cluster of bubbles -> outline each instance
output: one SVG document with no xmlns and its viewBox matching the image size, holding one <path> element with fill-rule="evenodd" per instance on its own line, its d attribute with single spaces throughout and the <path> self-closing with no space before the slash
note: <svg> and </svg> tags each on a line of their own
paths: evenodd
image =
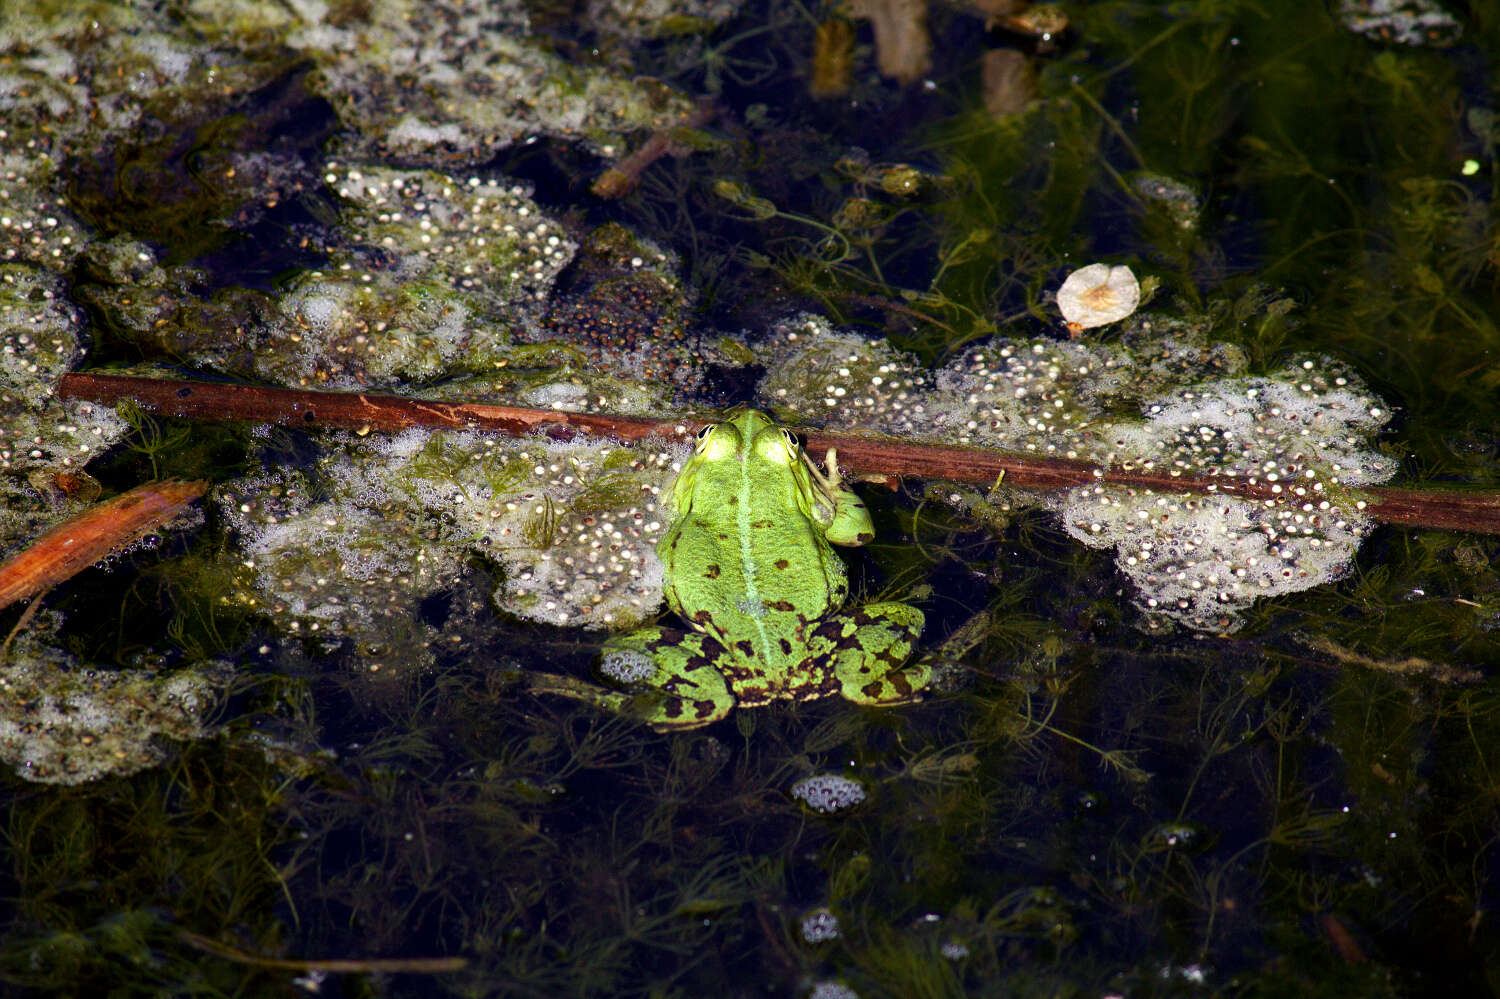
<svg viewBox="0 0 1500 999">
<path fill-rule="evenodd" d="M 1198 228 L 1201 209 L 1201 200 L 1197 191 L 1192 187 L 1171 177 L 1142 170 L 1131 178 L 1131 187 L 1149 205 L 1159 209 L 1169 218 L 1176 228 L 1184 232 L 1190 232 Z"/>
<path fill-rule="evenodd" d="M 5 128 L 0 128 L 0 264 L 32 263 L 58 272 L 68 268 L 89 237 L 53 189 L 55 162 L 51 144 L 42 137 L 33 136 L 23 140 L 15 139 Z"/>
<path fill-rule="evenodd" d="M 685 459 L 685 446 L 648 442 L 631 448 L 603 441 L 554 442 L 538 438 L 498 443 L 471 435 L 445 435 L 438 452 L 444 465 L 412 477 L 406 484 L 430 510 L 448 512 L 460 532 L 507 570 L 494 598 L 502 611 L 547 624 L 629 628 L 655 613 L 660 602 L 663 577 L 654 547 L 670 522 L 661 497 Z M 478 466 L 472 461 L 475 450 L 486 451 Z"/>
<path fill-rule="evenodd" d="M 261 375 L 296 384 L 389 385 L 425 382 L 462 372 L 493 371 L 508 364 L 509 327 L 526 322 L 576 248 L 558 223 L 545 215 L 523 185 L 444 173 L 332 162 L 325 166 L 324 180 L 344 205 L 339 244 L 331 248 L 328 268 L 301 273 L 286 290 L 259 333 L 264 342 L 252 352 Z"/>
<path fill-rule="evenodd" d="M 1204 631 L 1231 631 L 1239 613 L 1259 596 L 1298 591 L 1336 579 L 1346 572 L 1370 523 L 1363 502 L 1348 491 L 1390 479 L 1397 463 L 1373 448 L 1372 439 L 1388 417 L 1385 409 L 1344 374 L 1306 361 L 1268 376 L 1224 379 L 1149 403 L 1144 423 L 1119 425 L 1110 464 L 1127 469 L 1214 476 L 1269 486 L 1273 498 L 1252 500 L 1217 493 L 1196 495 L 1096 485 L 1070 491 L 1057 507 L 1070 534 L 1093 547 L 1114 547 L 1118 567 L 1134 583 L 1134 602 L 1152 619 L 1159 615 Z"/>
<path fill-rule="evenodd" d="M 621 151 L 621 135 L 635 130 L 659 128 L 685 115 L 691 107 L 682 95 L 609 68 L 604 61 L 587 70 L 558 56 L 543 40 L 532 34 L 526 6 L 517 0 L 401 0 L 364 6 L 355 15 L 311 3 L 270 7 L 254 0 L 200 0 L 192 6 L 224 9 L 222 24 L 243 23 L 228 17 L 270 17 L 269 33 L 291 49 L 304 53 L 318 67 L 312 86 L 332 103 L 342 121 L 360 133 L 346 141 L 363 155 L 427 163 L 478 162 L 529 136 L 544 134 L 576 141 L 607 157 Z"/>
<path fill-rule="evenodd" d="M 1183 325 L 1143 316 L 1121 339 L 1105 342 L 998 340 L 976 346 L 943 368 L 931 372 L 887 345 L 836 332 L 821 319 L 803 316 L 776 329 L 777 348 L 759 392 L 764 400 L 788 417 L 814 418 L 828 429 L 887 432 L 920 441 L 986 445 L 1006 451 L 1082 460 L 1113 468 L 1267 485 L 1273 498 L 1256 500 L 1100 484 L 1074 489 L 1049 500 L 1069 533 L 1090 546 L 1115 549 L 1117 565 L 1135 586 L 1134 599 L 1153 625 L 1173 621 L 1200 630 L 1229 631 L 1255 598 L 1304 590 L 1345 573 L 1370 523 L 1354 490 L 1389 480 L 1397 464 L 1372 444 L 1390 413 L 1353 375 L 1325 360 L 1304 359 L 1267 375 L 1250 376 L 1244 356 L 1236 348 L 1208 342 Z M 946 493 L 956 505 L 977 502 L 971 489 Z"/>
<path fill-rule="evenodd" d="M 191 0 L 170 10 L 147 4 L 46 4 L 29 15 L 0 22 L 0 111 L 16 109 L 37 120 L 124 131 L 139 124 L 149 103 L 166 97 L 190 104 L 265 83 L 266 66 L 284 70 L 284 58 L 267 59 L 260 53 L 296 51 L 317 68 L 305 81 L 310 92 L 331 102 L 346 126 L 358 131 L 341 139 L 352 152 L 436 165 L 483 162 L 508 145 L 544 134 L 582 143 L 605 157 L 620 153 L 625 133 L 663 127 L 691 110 L 684 96 L 601 63 L 585 69 L 563 58 L 531 31 L 526 6 L 518 0 L 398 0 L 351 9 L 322 3 L 267 4 L 254 0 Z M 702 18 L 696 24 L 665 10 L 654 22 L 637 11 L 627 20 L 649 35 L 652 24 L 710 30 L 729 5 L 701 0 L 690 8 Z M 588 6 L 602 24 L 627 25 L 612 9 L 629 5 L 599 2 Z"/>
<path fill-rule="evenodd" d="M 318 648 L 330 648 L 344 641 L 356 642 L 362 666 L 372 672 L 428 664 L 441 638 L 417 611 L 424 596 L 457 585 L 464 569 L 456 550 L 423 540 L 423 525 L 408 511 L 377 503 L 364 510 L 323 494 L 322 482 L 302 472 L 276 471 L 227 483 L 218 493 L 223 517 L 239 542 L 237 573 L 222 600 L 264 615 L 289 636 L 307 640 Z"/>
<path fill-rule="evenodd" d="M 522 183 L 470 176 L 464 179 L 435 171 L 405 170 L 375 165 L 354 166 L 333 160 L 324 166 L 324 180 L 346 206 L 341 227 L 355 246 L 396 256 L 396 273 L 443 283 L 490 298 L 504 306 L 524 297 L 543 301 L 559 271 L 570 262 L 577 247 L 558 223 L 545 215 Z M 369 263 L 370 251 L 352 252 L 334 247 L 331 262 L 338 271 L 352 272 Z M 371 281 L 369 274 L 358 274 L 359 280 Z"/>
<path fill-rule="evenodd" d="M 609 649 L 602 654 L 599 660 L 598 669 L 601 675 L 623 686 L 629 686 L 642 683 L 652 678 L 658 670 L 655 660 L 649 655 L 636 649 Z"/>
<path fill-rule="evenodd" d="M 57 380 L 83 356 L 80 312 L 63 298 L 60 279 L 48 272 L 22 264 L 0 264 L 0 543 L 13 542 L 35 534 L 73 512 L 73 506 L 53 484 L 54 476 L 72 474 L 123 437 L 128 427 L 111 409 L 84 402 L 61 402 L 55 398 Z"/>
<path fill-rule="evenodd" d="M 49 124 L 47 131 L 75 133 L 100 128 L 123 132 L 140 125 L 148 102 L 165 93 L 179 93 L 187 100 L 204 100 L 232 83 L 240 61 L 223 49 L 208 48 L 190 34 L 181 20 L 147 5 L 93 4 L 59 4 L 0 21 L 0 107 L 12 121 L 30 120 Z"/>
<path fill-rule="evenodd" d="M 840 935 L 840 925 L 837 917 L 829 908 L 820 906 L 803 914 L 799 924 L 800 933 L 804 941 L 810 943 L 823 943 L 837 939 Z"/>
<path fill-rule="evenodd" d="M 194 366 L 296 386 L 363 388 L 414 385 L 460 374 L 501 372 L 511 364 L 510 331 L 535 320 L 554 278 L 571 259 L 575 246 L 518 184 L 426 171 L 330 163 L 323 180 L 344 207 L 341 223 L 333 234 L 326 268 L 298 272 L 275 295 L 244 288 L 224 289 L 208 297 L 191 293 L 196 270 L 162 266 L 153 247 L 129 240 L 111 240 L 90 250 L 90 261 L 103 282 L 86 289 L 92 303 L 137 341 L 180 357 Z"/>
<path fill-rule="evenodd" d="M 803 778 L 792 785 L 789 791 L 791 796 L 813 811 L 822 814 L 832 814 L 850 809 L 864 802 L 867 797 L 867 790 L 860 781 L 840 774 L 828 772 L 813 775 Z"/>
<path fill-rule="evenodd" d="M 807 999 L 859 999 L 859 994 L 844 982 L 833 980 L 824 980 L 815 983 L 807 993 Z"/>
<path fill-rule="evenodd" d="M 58 379 L 75 365 L 84 353 L 78 332 L 81 327 L 81 313 L 62 298 L 60 280 L 45 272 L 22 265 L 0 265 L 0 362 L 0 404 L 6 412 L 21 409 L 41 410 L 53 396 Z M 5 461 L 16 460 L 20 455 L 6 454 Z"/>
<path fill-rule="evenodd" d="M 126 776 L 159 763 L 167 755 L 160 738 L 184 740 L 200 738 L 210 730 L 206 720 L 226 687 L 233 670 L 223 663 L 169 671 L 150 668 L 83 668 L 75 658 L 55 646 L 62 615 L 44 610 L 28 629 L 17 634 L 10 658 L 0 669 L 0 760 L 23 779 L 40 783 L 72 785 L 112 776 Z"/>
<path fill-rule="evenodd" d="M 1462 24 L 1448 11 L 1434 0 L 1339 0 L 1336 13 L 1338 20 L 1348 29 L 1374 41 L 1414 46 L 1446 47 L 1457 42 L 1462 35 Z"/>
<path fill-rule="evenodd" d="M 244 573 L 234 601 L 266 615 L 289 635 L 359 642 L 366 669 L 419 666 L 442 641 L 413 611 L 424 598 L 459 584 L 475 556 L 496 562 L 505 572 L 493 599 L 502 611 L 523 619 L 551 624 L 627 628 L 654 614 L 661 600 L 662 572 L 653 548 L 667 522 L 658 499 L 679 468 L 685 449 L 650 444 L 629 448 L 606 442 L 561 443 L 539 438 L 511 440 L 471 433 L 408 431 L 389 438 L 332 435 L 317 465 L 307 473 L 274 472 L 230 482 L 218 493 L 225 518 L 238 544 Z"/>
</svg>

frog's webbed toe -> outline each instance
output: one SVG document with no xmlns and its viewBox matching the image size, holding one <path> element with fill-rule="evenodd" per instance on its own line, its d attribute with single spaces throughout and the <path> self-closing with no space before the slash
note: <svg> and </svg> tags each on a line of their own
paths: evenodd
<svg viewBox="0 0 1500 999">
<path fill-rule="evenodd" d="M 726 680 L 715 664 L 728 654 L 718 639 L 704 634 L 652 627 L 606 641 L 598 667 L 604 677 L 627 686 L 644 688 L 658 695 L 631 702 L 639 717 L 659 731 L 696 728 L 725 717 L 736 703 Z"/>
<path fill-rule="evenodd" d="M 872 604 L 828 618 L 816 628 L 808 645 L 811 650 L 819 645 L 840 685 L 840 691 L 846 699 L 865 705 L 890 706 L 918 701 L 931 676 L 930 667 L 919 663 L 903 668 L 915 647 L 926 619 L 920 609 L 896 602 Z"/>
</svg>

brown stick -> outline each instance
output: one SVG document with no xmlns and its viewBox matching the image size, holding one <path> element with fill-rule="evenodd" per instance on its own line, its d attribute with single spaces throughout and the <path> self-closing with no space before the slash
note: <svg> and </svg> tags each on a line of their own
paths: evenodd
<svg viewBox="0 0 1500 999">
<path fill-rule="evenodd" d="M 90 508 L 47 531 L 0 565 L 0 608 L 35 595 L 67 579 L 119 547 L 123 547 L 164 523 L 207 489 L 207 482 L 170 481 L 145 484 Z"/>
<path fill-rule="evenodd" d="M 172 417 L 276 424 L 309 428 L 396 431 L 417 427 L 488 430 L 514 435 L 537 433 L 564 440 L 587 434 L 634 442 L 652 436 L 681 439 L 704 425 L 694 419 L 668 420 L 418 400 L 370 394 L 338 393 L 74 372 L 61 378 L 59 396 L 110 404 L 129 397 L 150 412 Z M 1283 485 L 1252 478 L 1178 475 L 1124 465 L 1104 467 L 1073 460 L 1013 454 L 987 449 L 815 432 L 807 433 L 807 447 L 815 453 L 836 446 L 842 464 L 856 472 L 894 477 L 909 476 L 990 485 L 1004 475 L 1005 486 L 1052 491 L 1096 482 L 1172 492 L 1220 493 L 1261 500 L 1284 498 Z M 1500 533 L 1500 494 L 1492 492 L 1378 487 L 1365 490 L 1365 513 L 1386 523 L 1478 533 Z"/>
<path fill-rule="evenodd" d="M 633 190 L 644 170 L 661 157 L 673 151 L 675 135 L 681 130 L 701 128 L 714 118 L 718 111 L 712 101 L 703 101 L 680 121 L 654 133 L 634 152 L 622 158 L 597 177 L 590 189 L 593 194 L 604 199 L 619 199 Z"/>
</svg>

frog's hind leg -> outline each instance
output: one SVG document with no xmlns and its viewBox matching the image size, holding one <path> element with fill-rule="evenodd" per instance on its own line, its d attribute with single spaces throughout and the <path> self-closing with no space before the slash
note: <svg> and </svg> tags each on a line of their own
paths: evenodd
<svg viewBox="0 0 1500 999">
<path fill-rule="evenodd" d="M 924 624 L 924 615 L 918 608 L 895 602 L 870 604 L 825 620 L 813 631 L 813 642 L 820 644 L 827 643 L 825 655 L 839 683 L 842 696 L 857 703 L 875 706 L 891 706 L 917 701 L 931 677 L 931 668 L 921 663 L 902 669 L 914 649 Z"/>
<path fill-rule="evenodd" d="M 605 642 L 599 664 L 599 672 L 611 681 L 648 690 L 649 694 L 631 705 L 631 710 L 658 731 L 698 728 L 725 717 L 736 702 L 724 675 L 713 665 L 728 657 L 727 649 L 714 637 L 700 633 L 650 627 Z"/>
</svg>

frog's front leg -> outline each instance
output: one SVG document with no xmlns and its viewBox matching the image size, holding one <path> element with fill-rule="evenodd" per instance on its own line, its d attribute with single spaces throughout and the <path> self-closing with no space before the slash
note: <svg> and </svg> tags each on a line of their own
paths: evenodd
<svg viewBox="0 0 1500 999">
<path fill-rule="evenodd" d="M 914 649 L 925 621 L 923 613 L 917 608 L 899 602 L 881 602 L 830 616 L 815 627 L 808 642 L 809 651 L 824 659 L 839 681 L 841 694 L 847 699 L 865 705 L 886 706 L 909 703 L 920 699 L 920 692 L 931 679 L 931 668 L 923 663 L 902 668 Z"/>
<path fill-rule="evenodd" d="M 816 506 L 812 513 L 823 529 L 825 538 L 831 543 L 851 547 L 864 545 L 874 538 L 874 526 L 867 507 L 857 494 L 845 484 L 838 469 L 836 448 L 829 447 L 825 456 L 826 472 L 822 470 L 803 451 L 802 460 L 816 483 L 823 503 Z"/>
<path fill-rule="evenodd" d="M 715 665 L 730 655 L 718 639 L 705 634 L 652 627 L 605 641 L 599 665 L 601 675 L 622 684 L 649 688 L 661 694 L 640 717 L 658 731 L 697 728 L 722 718 L 734 707 L 735 699 L 724 676 Z"/>
</svg>

